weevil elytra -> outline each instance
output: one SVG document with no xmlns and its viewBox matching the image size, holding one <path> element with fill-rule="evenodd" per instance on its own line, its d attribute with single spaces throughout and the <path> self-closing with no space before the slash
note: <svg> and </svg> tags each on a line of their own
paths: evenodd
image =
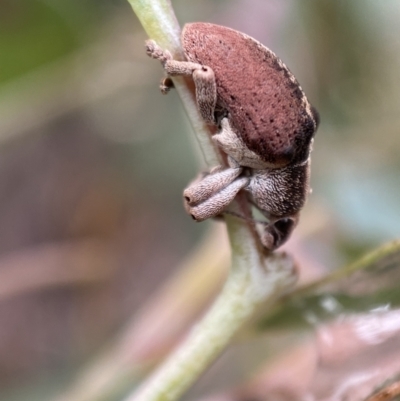
<svg viewBox="0 0 400 401">
<path fill-rule="evenodd" d="M 309 183 L 310 173 L 310 154 L 314 135 L 319 123 L 319 117 L 315 108 L 311 106 L 297 80 L 286 66 L 273 52 L 250 36 L 229 28 L 208 23 L 191 23 L 185 25 L 180 38 L 187 62 L 174 60 L 168 51 L 161 49 L 152 39 L 146 42 L 147 54 L 161 62 L 168 76 L 191 75 L 195 85 L 198 108 L 205 121 L 219 128 L 213 139 L 228 157 L 228 167 L 218 167 L 184 189 L 184 199 L 186 210 L 195 220 L 200 221 L 222 214 L 240 190 L 246 190 L 250 202 L 267 218 L 259 237 L 264 246 L 270 250 L 274 250 L 286 241 L 297 224 L 300 212 L 310 191 Z M 165 93 L 170 88 L 171 82 L 167 78 L 160 88 Z"/>
</svg>

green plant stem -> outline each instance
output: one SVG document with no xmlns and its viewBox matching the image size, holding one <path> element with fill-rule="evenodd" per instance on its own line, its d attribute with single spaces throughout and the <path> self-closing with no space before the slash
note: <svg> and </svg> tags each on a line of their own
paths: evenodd
<svg viewBox="0 0 400 401">
<path fill-rule="evenodd" d="M 128 0 L 144 29 L 150 38 L 154 40 L 162 47 L 169 50 L 175 59 L 183 59 L 183 53 L 180 44 L 180 34 L 181 30 L 169 0 Z M 173 77 L 174 86 L 180 96 L 186 112 L 195 131 L 196 137 L 198 141 L 205 160 L 208 166 L 215 166 L 223 163 L 223 159 L 212 143 L 209 129 L 200 115 L 196 106 L 196 100 L 193 91 L 188 84 L 188 79 L 181 77 Z"/>
<path fill-rule="evenodd" d="M 251 224 L 233 217 L 225 217 L 232 249 L 232 266 L 226 284 L 212 307 L 203 319 L 180 345 L 137 391 L 127 397 L 127 401 L 137 401 L 176 400 L 200 375 L 214 360 L 236 332 L 249 317 L 258 305 L 273 300 L 276 295 L 293 283 L 294 271 L 291 259 L 281 254 L 273 254 L 266 257 L 261 251 L 260 245 Z M 178 59 L 182 57 L 182 51 L 179 43 L 180 29 L 169 0 L 128 0 L 150 38 L 168 50 Z M 216 147 L 212 144 L 210 132 L 199 114 L 192 89 L 188 81 L 177 76 L 174 80 L 175 87 L 181 97 L 208 165 L 213 166 L 221 163 L 223 158 Z M 238 201 L 235 206 L 245 213 L 246 203 Z"/>
<path fill-rule="evenodd" d="M 178 348 L 167 359 L 155 373 L 134 393 L 125 400 L 128 401 L 170 401 L 178 399 L 194 382 L 222 351 L 236 332 L 251 315 L 256 307 L 267 299 L 271 300 L 293 280 L 293 267 L 291 259 L 285 255 L 275 254 L 268 258 L 268 268 L 260 265 L 258 254 L 247 248 L 248 243 L 243 247 L 243 253 L 234 255 L 231 272 L 221 293 L 207 314 L 198 324 Z"/>
</svg>

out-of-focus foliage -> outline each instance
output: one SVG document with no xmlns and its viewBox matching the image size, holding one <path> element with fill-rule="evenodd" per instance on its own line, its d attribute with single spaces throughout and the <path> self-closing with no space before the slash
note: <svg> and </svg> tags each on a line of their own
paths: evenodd
<svg viewBox="0 0 400 401">
<path fill-rule="evenodd" d="M 57 1 L 57 2 L 34 0 L 4 0 L 1 5 L 0 24 L 0 47 L 2 55 L 1 60 L 0 83 L 4 83 L 28 73 L 35 69 L 52 62 L 76 50 L 79 46 L 84 44 L 93 22 L 92 13 L 100 14 L 96 8 L 87 3 L 75 1 L 69 2 Z"/>
<path fill-rule="evenodd" d="M 274 309 L 266 312 L 266 316 L 260 317 L 259 328 L 266 330 L 271 329 L 275 326 L 279 328 L 285 326 L 291 329 L 301 326 L 315 326 L 334 319 L 340 316 L 350 315 L 356 313 L 365 313 L 392 308 L 397 309 L 400 304 L 400 294 L 398 287 L 400 272 L 400 241 L 393 241 L 371 252 L 351 265 L 333 271 L 319 280 L 307 285 L 295 289 L 281 299 Z"/>
<path fill-rule="evenodd" d="M 198 172 L 201 161 L 177 96 L 173 93 L 164 98 L 157 90 L 162 68 L 147 58 L 143 48 L 145 36 L 127 2 L 120 0 L 85 1 L 49 0 L 3 0 L 0 9 L 0 399 L 21 401 L 45 398 L 68 387 L 78 367 L 116 337 L 128 319 L 135 322 L 137 310 L 146 310 L 153 295 L 211 223 L 194 224 L 183 212 L 181 190 Z M 300 281 L 308 281 L 348 262 L 370 248 L 400 235 L 399 177 L 400 129 L 400 3 L 396 0 L 375 1 L 293 0 L 186 1 L 172 1 L 180 22 L 201 20 L 227 25 L 252 35 L 280 55 L 297 77 L 322 117 L 312 156 L 312 180 L 313 192 L 302 215 L 300 225 L 287 247 L 299 261 Z M 205 379 L 192 394 L 202 393 L 213 380 L 220 386 L 242 379 L 272 348 L 260 338 L 256 350 L 238 344 Z M 177 300 L 182 291 L 176 286 L 173 292 Z M 181 310 L 196 310 L 197 298 L 193 298 L 194 307 Z M 195 316 L 180 316 L 190 322 Z M 165 311 L 169 301 L 162 297 Z M 181 287 L 197 281 L 186 280 Z"/>
</svg>

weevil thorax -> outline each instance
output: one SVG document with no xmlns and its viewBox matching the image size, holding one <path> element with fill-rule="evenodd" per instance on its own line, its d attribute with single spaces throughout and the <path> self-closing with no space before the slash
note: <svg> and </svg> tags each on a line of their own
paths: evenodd
<svg viewBox="0 0 400 401">
<path fill-rule="evenodd" d="M 318 114 L 308 101 L 299 83 L 287 67 L 273 52 L 250 36 L 226 27 L 207 23 L 192 23 L 185 25 L 181 38 L 186 57 L 190 61 L 208 66 L 214 70 L 217 87 L 217 109 L 222 109 L 228 116 L 231 126 L 247 147 L 256 154 L 270 167 L 277 167 L 304 162 L 308 158 L 311 141 L 318 126 Z"/>
</svg>

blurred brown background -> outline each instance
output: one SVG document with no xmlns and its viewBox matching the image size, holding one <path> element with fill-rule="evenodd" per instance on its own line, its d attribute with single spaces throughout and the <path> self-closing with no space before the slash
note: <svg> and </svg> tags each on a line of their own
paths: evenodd
<svg viewBox="0 0 400 401">
<path fill-rule="evenodd" d="M 212 223 L 194 224 L 184 212 L 181 200 L 182 189 L 198 171 L 201 161 L 191 130 L 176 93 L 163 98 L 157 90 L 162 68 L 145 56 L 143 42 L 147 38 L 127 2 L 122 0 L 0 0 L 0 399 L 20 401 L 42 399 L 71 378 L 73 371 L 97 352 L 164 281 Z M 172 2 L 180 21 L 207 21 L 227 25 L 247 33 L 271 48 L 290 66 L 321 115 L 321 125 L 315 140 L 312 168 L 313 193 L 304 211 L 300 227 L 288 246 L 297 249 L 310 260 L 328 270 L 339 266 L 370 247 L 400 235 L 400 227 L 400 111 L 400 3 L 395 0 L 354 0 L 350 2 L 331 0 L 204 0 L 200 2 L 177 0 Z"/>
</svg>

